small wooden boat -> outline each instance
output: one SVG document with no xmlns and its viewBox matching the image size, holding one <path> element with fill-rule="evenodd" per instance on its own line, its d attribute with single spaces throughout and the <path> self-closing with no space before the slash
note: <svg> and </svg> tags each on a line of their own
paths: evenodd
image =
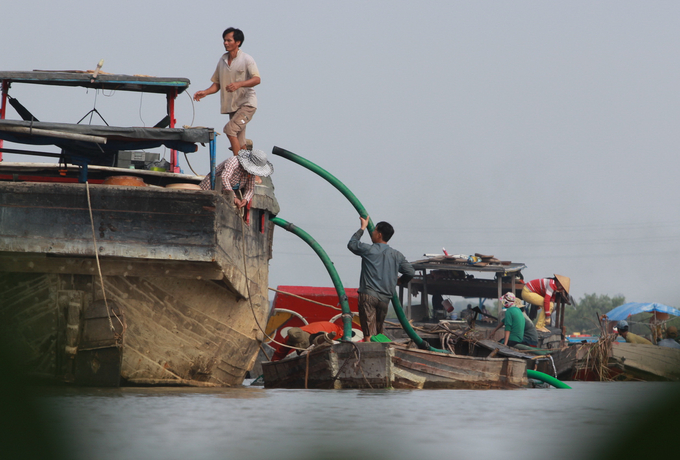
<svg viewBox="0 0 680 460">
<path fill-rule="evenodd" d="M 513 358 L 480 358 L 412 349 L 396 343 L 340 343 L 318 347 L 301 356 L 274 362 L 263 363 L 265 388 L 308 388 L 312 389 L 383 388 L 408 389 L 477 389 L 520 388 L 528 385 L 525 360 Z"/>
<path fill-rule="evenodd" d="M 596 359 L 592 356 L 582 358 L 577 364 L 575 380 L 595 381 L 603 379 L 657 381 L 680 381 L 680 350 L 676 349 L 652 345 L 636 344 L 613 341 L 609 350 L 604 375 L 600 376 L 594 369 L 594 363 Z"/>
<path fill-rule="evenodd" d="M 485 358 L 489 357 L 521 359 L 527 361 L 527 369 L 536 370 L 563 380 L 571 380 L 575 362 L 582 354 L 579 346 L 561 346 L 561 330 L 551 327 L 550 332 L 540 333 L 541 346 L 549 350 L 543 349 L 541 357 L 536 354 L 534 349 L 524 351 L 504 346 L 495 340 L 484 340 L 490 326 L 478 323 L 472 332 L 466 321 L 453 321 L 443 320 L 438 323 L 414 323 L 417 333 L 432 346 L 445 348 L 442 339 L 454 335 L 463 335 L 462 339 L 455 347 L 455 353 L 460 357 Z M 295 326 L 299 327 L 314 321 L 328 321 L 340 323 L 341 319 L 339 308 L 332 306 L 338 304 L 338 297 L 333 288 L 301 286 L 280 286 L 275 298 L 272 313 L 269 319 L 266 333 L 280 342 L 284 339 L 288 328 Z M 385 325 L 385 333 L 389 338 L 398 342 L 408 338 L 402 327 L 396 323 L 388 321 Z M 264 353 L 260 353 L 256 364 L 250 374 L 256 376 L 263 374 L 262 364 L 269 359 Z M 346 289 L 350 307 L 354 313 L 357 308 L 357 296 L 356 289 Z M 361 339 L 362 335 L 356 323 L 354 340 Z M 358 324 L 358 315 L 353 319 Z M 311 303 L 306 300 L 316 301 Z"/>
<path fill-rule="evenodd" d="M 651 380 L 674 381 L 680 381 L 680 350 L 652 345 L 613 342 L 612 347 L 612 352 L 610 362 L 610 368 L 620 369 L 625 374 L 633 378 L 649 381 Z"/>
<path fill-rule="evenodd" d="M 612 328 L 617 322 L 642 313 L 651 313 L 650 324 L 652 341 L 654 338 L 656 325 L 660 326 L 662 322 L 667 321 L 670 315 L 678 316 L 680 311 L 671 307 L 656 303 L 646 303 L 630 302 L 612 309 L 601 318 L 600 327 L 600 338 L 595 342 L 588 345 L 590 349 L 578 360 L 575 371 L 575 379 L 590 381 L 615 380 L 672 381 L 680 381 L 680 350 L 651 344 L 638 344 L 622 342 L 623 338 L 613 334 Z"/>
</svg>

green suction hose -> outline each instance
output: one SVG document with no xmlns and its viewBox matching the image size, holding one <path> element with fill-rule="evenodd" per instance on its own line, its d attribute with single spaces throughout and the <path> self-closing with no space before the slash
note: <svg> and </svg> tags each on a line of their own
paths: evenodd
<svg viewBox="0 0 680 460">
<path fill-rule="evenodd" d="M 328 272 L 332 280 L 338 296 L 341 305 L 343 322 L 343 341 L 350 341 L 352 334 L 352 315 L 344 288 L 339 276 L 331 260 L 325 251 L 318 242 L 302 229 L 278 217 L 269 218 L 274 224 L 299 237 L 309 245 L 317 254 L 322 261 Z"/>
<path fill-rule="evenodd" d="M 298 164 L 312 171 L 327 181 L 332 185 L 346 197 L 354 207 L 362 218 L 366 218 L 368 215 L 367 211 L 355 195 L 337 178 L 325 170 L 314 163 L 296 154 L 276 146 L 272 149 L 272 153 Z M 439 349 L 432 347 L 419 336 L 412 328 L 405 315 L 396 292 L 391 300 L 396 314 L 400 322 L 410 339 L 414 341 L 419 348 L 438 352 L 449 353 L 449 351 Z M 369 219 L 368 229 L 371 233 L 375 227 L 372 221 Z"/>
<path fill-rule="evenodd" d="M 530 378 L 542 381 L 551 385 L 559 389 L 571 389 L 571 387 L 558 379 L 551 376 L 542 372 L 528 369 L 527 372 L 527 376 Z"/>
</svg>

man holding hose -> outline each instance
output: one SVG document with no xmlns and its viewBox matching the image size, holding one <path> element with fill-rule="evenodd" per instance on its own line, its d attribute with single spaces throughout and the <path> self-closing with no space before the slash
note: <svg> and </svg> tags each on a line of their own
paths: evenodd
<svg viewBox="0 0 680 460">
<path fill-rule="evenodd" d="M 394 233 L 393 227 L 388 222 L 378 222 L 370 236 L 373 244 L 360 243 L 360 239 L 369 223 L 369 215 L 365 219 L 360 217 L 361 227 L 351 238 L 347 246 L 350 251 L 362 258 L 362 264 L 360 280 L 358 309 L 364 340 L 368 342 L 371 337 L 382 333 L 389 302 L 395 293 L 395 287 L 397 283 L 405 285 L 413 278 L 415 271 L 411 265 L 400 252 L 386 245 Z M 398 279 L 399 272 L 404 276 Z"/>
</svg>

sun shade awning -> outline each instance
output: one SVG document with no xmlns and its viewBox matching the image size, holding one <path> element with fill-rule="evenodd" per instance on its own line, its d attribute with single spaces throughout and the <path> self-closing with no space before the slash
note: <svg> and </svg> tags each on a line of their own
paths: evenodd
<svg viewBox="0 0 680 460">
<path fill-rule="evenodd" d="M 680 310 L 676 309 L 672 307 L 657 303 L 646 303 L 630 302 L 632 303 L 627 303 L 613 309 L 610 312 L 606 313 L 607 318 L 612 321 L 623 320 L 632 315 L 647 312 L 655 312 L 665 313 L 676 316 L 680 316 Z"/>
</svg>

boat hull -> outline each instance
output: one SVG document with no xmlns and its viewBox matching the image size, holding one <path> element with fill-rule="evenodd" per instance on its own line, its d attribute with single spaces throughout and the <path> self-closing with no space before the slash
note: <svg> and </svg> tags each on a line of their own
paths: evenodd
<svg viewBox="0 0 680 460">
<path fill-rule="evenodd" d="M 265 388 L 312 388 L 327 389 L 368 388 L 425 389 L 443 388 L 457 389 L 520 388 L 528 385 L 525 361 L 512 358 L 479 358 L 411 349 L 392 343 L 341 343 L 312 350 L 309 354 L 280 361 L 263 363 Z"/>
<path fill-rule="evenodd" d="M 90 185 L 88 191 L 85 184 L 57 184 L 0 182 L 0 329 L 27 353 L 27 366 L 32 374 L 87 385 L 115 386 L 119 384 L 225 386 L 240 384 L 255 360 L 261 335 L 257 323 L 264 325 L 268 310 L 268 264 L 274 228 L 267 218 L 276 204 L 273 195 L 259 194 L 254 198 L 250 224 L 245 224 L 225 196 L 208 191 L 169 190 L 161 188 Z"/>
<path fill-rule="evenodd" d="M 596 381 L 603 379 L 626 380 L 659 381 L 680 381 L 680 350 L 652 345 L 612 342 L 606 366 L 601 376 L 593 369 L 592 356 L 589 362 L 585 357 L 578 362 L 575 380 Z"/>
</svg>

